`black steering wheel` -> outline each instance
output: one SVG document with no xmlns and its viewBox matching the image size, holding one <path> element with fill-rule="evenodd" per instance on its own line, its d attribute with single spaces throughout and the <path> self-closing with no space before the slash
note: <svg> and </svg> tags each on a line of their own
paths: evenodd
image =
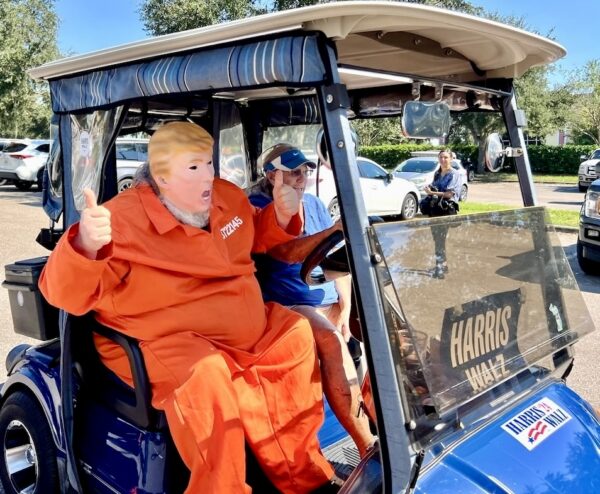
<svg viewBox="0 0 600 494">
<path fill-rule="evenodd" d="M 336 230 L 320 242 L 306 258 L 302 264 L 300 274 L 303 281 L 308 285 L 319 285 L 331 280 L 326 279 L 324 271 L 334 271 L 343 275 L 350 273 L 348 258 L 346 252 L 343 232 Z M 319 274 L 313 274 L 314 269 L 319 266 L 323 269 L 323 273 Z"/>
</svg>

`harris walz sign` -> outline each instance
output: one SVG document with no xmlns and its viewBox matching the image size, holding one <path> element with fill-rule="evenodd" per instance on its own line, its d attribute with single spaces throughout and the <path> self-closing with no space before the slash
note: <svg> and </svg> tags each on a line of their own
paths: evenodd
<svg viewBox="0 0 600 494">
<path fill-rule="evenodd" d="M 520 356 L 517 340 L 517 330 L 521 304 L 521 290 L 516 290 L 498 293 L 461 305 L 462 311 L 452 307 L 445 310 L 441 336 L 440 355 L 441 361 L 447 373 L 445 377 L 449 385 L 453 386 L 468 383 L 472 389 L 472 394 L 476 394 L 507 377 L 510 373 L 507 364 Z"/>
</svg>

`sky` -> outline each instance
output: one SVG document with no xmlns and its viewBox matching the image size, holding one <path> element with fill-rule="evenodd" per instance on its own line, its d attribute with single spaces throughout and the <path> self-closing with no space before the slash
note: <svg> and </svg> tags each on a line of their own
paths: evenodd
<svg viewBox="0 0 600 494">
<path fill-rule="evenodd" d="M 470 0 L 475 5 L 483 6 L 486 10 L 517 17 L 524 17 L 528 27 L 543 35 L 550 35 L 567 49 L 567 56 L 557 63 L 557 69 L 550 80 L 559 83 L 564 77 L 564 73 L 583 67 L 587 61 L 595 58 L 600 59 L 600 46 L 597 28 L 600 17 L 600 0 Z M 141 0 L 56 0 L 56 10 L 60 20 L 58 35 L 59 47 L 64 54 L 79 54 L 111 47 L 125 43 L 142 40 L 147 37 L 142 25 L 138 11 Z"/>
</svg>

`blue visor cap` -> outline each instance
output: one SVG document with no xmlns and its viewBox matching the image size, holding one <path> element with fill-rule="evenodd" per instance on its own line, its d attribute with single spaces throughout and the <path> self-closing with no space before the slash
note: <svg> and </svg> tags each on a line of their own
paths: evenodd
<svg viewBox="0 0 600 494">
<path fill-rule="evenodd" d="M 304 154 L 299 149 L 291 149 L 284 152 L 279 156 L 264 165 L 264 170 L 267 171 L 280 170 L 288 172 L 293 170 L 302 165 L 305 165 L 312 169 L 316 169 L 316 164 L 306 158 Z"/>
</svg>

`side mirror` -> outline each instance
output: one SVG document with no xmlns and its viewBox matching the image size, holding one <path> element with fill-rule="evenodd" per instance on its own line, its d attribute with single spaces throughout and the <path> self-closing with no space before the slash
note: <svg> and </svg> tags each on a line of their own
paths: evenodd
<svg viewBox="0 0 600 494">
<path fill-rule="evenodd" d="M 492 133 L 486 138 L 484 148 L 484 162 L 489 171 L 496 172 L 500 171 L 503 166 L 505 157 L 518 157 L 523 155 L 523 149 L 518 147 L 514 148 L 510 147 L 503 148 L 502 141 L 498 133 Z"/>
<path fill-rule="evenodd" d="M 486 138 L 484 148 L 484 162 L 489 171 L 494 172 L 499 172 L 504 163 L 504 155 L 502 143 L 499 133 L 492 133 Z"/>
<path fill-rule="evenodd" d="M 585 155 L 581 155 L 580 157 L 580 161 L 582 162 L 587 160 L 587 156 Z"/>
<path fill-rule="evenodd" d="M 401 123 L 402 125 L 403 134 L 407 137 L 418 139 L 443 138 L 449 134 L 451 120 L 449 106 L 444 102 L 435 102 L 409 101 L 404 104 Z"/>
<path fill-rule="evenodd" d="M 388 173 L 386 179 L 386 183 L 391 183 L 393 181 L 394 177 L 393 173 L 389 172 L 391 173 Z"/>
</svg>

